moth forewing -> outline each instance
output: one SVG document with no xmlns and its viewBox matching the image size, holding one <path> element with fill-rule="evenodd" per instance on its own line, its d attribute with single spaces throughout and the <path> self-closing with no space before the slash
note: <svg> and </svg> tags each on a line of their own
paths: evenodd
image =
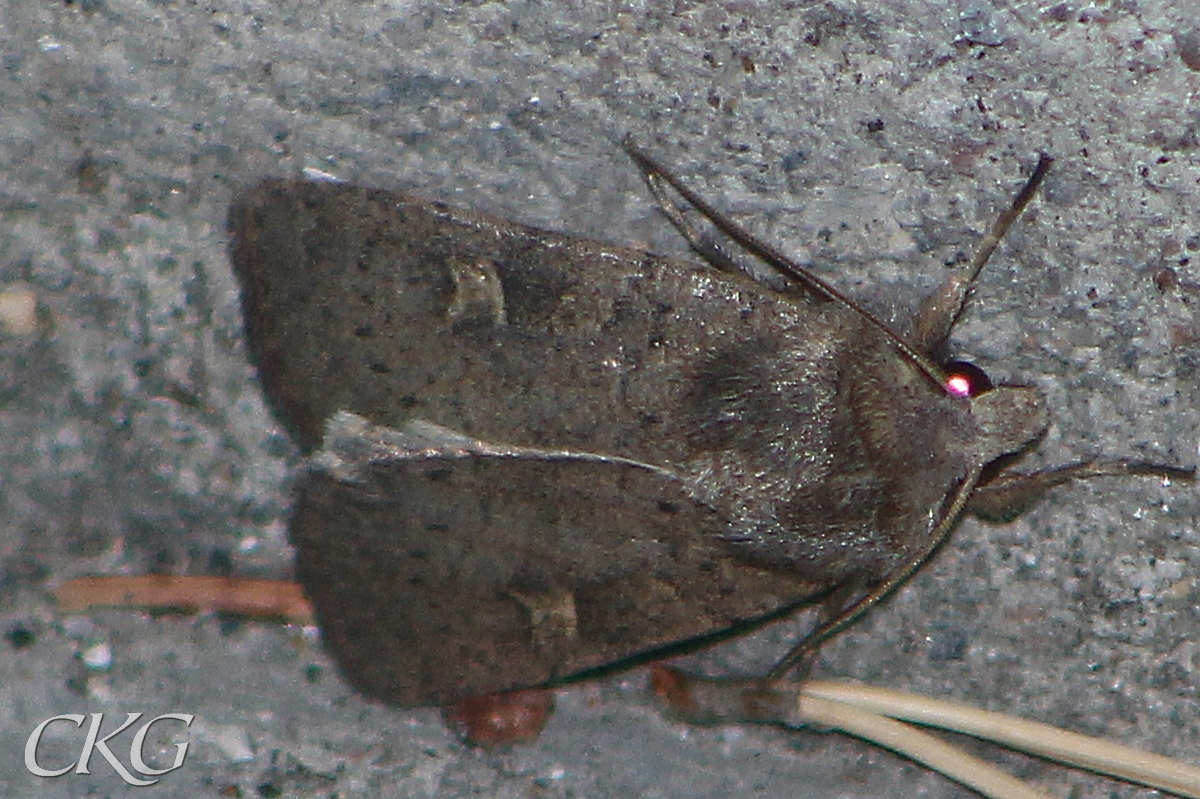
<svg viewBox="0 0 1200 799">
<path fill-rule="evenodd" d="M 716 514 L 690 498 L 681 481 L 659 470 L 620 460 L 516 450 L 480 441 L 473 456 L 457 450 L 362 454 L 348 470 L 348 453 L 337 456 L 342 478 L 319 469 L 309 473 L 298 498 L 290 532 L 297 547 L 297 573 L 315 607 L 323 638 L 351 683 L 365 693 L 402 705 L 442 704 L 473 695 L 549 683 L 681 640 L 702 636 L 782 611 L 816 591 L 793 578 L 739 563 L 722 551 L 719 538 L 724 526 Z"/>
</svg>

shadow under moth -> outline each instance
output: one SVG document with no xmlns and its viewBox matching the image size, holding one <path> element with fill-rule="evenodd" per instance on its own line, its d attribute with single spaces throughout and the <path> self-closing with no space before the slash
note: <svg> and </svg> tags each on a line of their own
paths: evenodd
<svg viewBox="0 0 1200 799">
<path fill-rule="evenodd" d="M 684 262 L 523 226 L 393 192 L 329 182 L 270 180 L 238 197 L 231 210 L 232 262 L 240 282 L 248 343 L 270 403 L 307 460 L 291 522 L 299 582 L 313 604 L 325 645 L 350 683 L 366 695 L 400 706 L 448 705 L 474 696 L 552 684 L 787 616 L 799 607 L 819 603 L 819 621 L 768 676 L 783 677 L 815 646 L 850 623 L 914 572 L 966 513 L 1010 519 L 1049 488 L 1077 478 L 1132 474 L 1191 479 L 1191 470 L 1127 460 L 1085 462 L 1026 474 L 1012 469 L 1021 454 L 1034 447 L 1050 421 L 1043 400 L 1033 388 L 991 384 L 977 368 L 947 361 L 948 339 L 983 265 L 1032 197 L 1051 163 L 1045 156 L 969 263 L 961 264 L 908 322 L 889 327 L 830 284 L 726 219 L 643 151 L 625 142 L 661 207 L 703 260 Z"/>
</svg>

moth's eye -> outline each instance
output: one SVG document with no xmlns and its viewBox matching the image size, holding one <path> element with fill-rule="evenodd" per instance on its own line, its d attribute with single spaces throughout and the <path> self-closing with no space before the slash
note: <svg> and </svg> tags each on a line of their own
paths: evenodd
<svg viewBox="0 0 1200 799">
<path fill-rule="evenodd" d="M 944 366 L 946 373 L 945 390 L 953 396 L 966 398 L 975 397 L 993 388 L 993 383 L 982 369 L 971 363 L 963 361 L 951 361 Z"/>
</svg>

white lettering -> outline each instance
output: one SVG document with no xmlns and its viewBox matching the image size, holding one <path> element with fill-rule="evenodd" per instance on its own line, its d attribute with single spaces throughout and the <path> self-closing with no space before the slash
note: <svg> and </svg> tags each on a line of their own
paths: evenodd
<svg viewBox="0 0 1200 799">
<path fill-rule="evenodd" d="M 75 765 L 74 761 L 65 767 L 57 770 L 43 769 L 38 763 L 36 757 L 36 750 L 41 736 L 45 730 L 51 723 L 61 720 L 74 722 L 78 728 L 83 724 L 84 716 L 79 714 L 64 714 L 49 718 L 37 726 L 27 741 L 24 754 L 26 767 L 34 776 L 47 777 L 56 777 L 66 773 Z"/>
<path fill-rule="evenodd" d="M 161 769 L 152 768 L 145 763 L 142 752 L 145 739 L 150 727 L 156 722 L 165 719 L 180 721 L 184 723 L 185 727 L 189 727 L 195 717 L 191 714 L 168 713 L 159 716 L 151 720 L 141 727 L 134 737 L 130 752 L 130 759 L 133 766 L 140 773 L 147 776 L 160 776 L 182 767 L 189 744 L 185 742 L 175 744 L 176 752 L 174 763 L 169 767 Z"/>
<path fill-rule="evenodd" d="M 163 714 L 143 724 L 134 735 L 130 750 L 130 761 L 134 769 L 141 775 L 155 779 L 139 779 L 109 750 L 108 741 L 121 733 L 142 717 L 143 713 L 128 713 L 124 722 L 113 732 L 100 737 L 104 713 L 91 713 L 91 720 L 79 759 L 62 768 L 54 769 L 44 767 L 37 761 L 37 748 L 46 729 L 57 720 L 71 722 L 80 729 L 86 718 L 81 714 L 65 714 L 52 717 L 40 723 L 29 736 L 25 748 L 25 766 L 30 773 L 40 777 L 59 777 L 74 769 L 75 774 L 90 775 L 89 766 L 92 753 L 97 750 L 127 784 L 142 787 L 156 784 L 161 776 L 183 766 L 189 742 L 175 744 L 176 754 L 171 767 L 156 769 L 146 763 L 143 751 L 150 728 L 156 722 L 166 720 L 182 721 L 189 728 L 194 718 L 192 714 L 171 713 Z"/>
</svg>

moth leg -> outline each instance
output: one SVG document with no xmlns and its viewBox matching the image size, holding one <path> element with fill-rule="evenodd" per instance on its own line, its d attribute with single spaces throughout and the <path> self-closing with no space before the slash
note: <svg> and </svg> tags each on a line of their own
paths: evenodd
<svg viewBox="0 0 1200 799">
<path fill-rule="evenodd" d="M 689 221 L 683 208 L 672 198 L 664 181 L 663 174 L 655 171 L 644 171 L 644 178 L 663 214 L 683 237 L 694 252 L 715 268 L 725 272 L 746 274 L 755 280 L 781 291 L 787 291 L 787 280 L 772 270 L 765 270 L 750 264 L 743 264 L 727 253 L 713 237 L 702 231 Z"/>
<path fill-rule="evenodd" d="M 783 680 L 806 655 L 828 639 L 844 630 L 909 579 L 927 560 L 954 528 L 965 511 L 973 489 L 978 483 L 983 468 L 975 467 L 963 481 L 944 510 L 943 516 L 931 533 L 926 546 L 912 555 L 907 562 L 891 571 L 880 582 L 863 584 L 850 583 L 835 590 L 830 596 L 831 600 L 842 594 L 845 600 L 837 607 L 827 600 L 827 608 L 834 609 L 822 612 L 822 617 L 812 632 L 799 641 L 771 670 L 765 679 L 769 681 Z"/>
<path fill-rule="evenodd" d="M 642 172 L 647 184 L 668 218 L 700 256 L 722 271 L 740 272 L 756 282 L 789 297 L 805 296 L 834 302 L 859 315 L 878 330 L 901 354 L 921 371 L 937 386 L 941 386 L 945 377 L 940 368 L 930 361 L 919 347 L 913 347 L 853 300 L 770 244 L 756 237 L 727 218 L 653 158 L 635 145 L 630 136 L 626 136 L 622 145 Z M 687 220 L 680 206 L 671 195 L 672 191 L 693 208 L 718 231 L 761 263 L 750 262 L 733 258 Z"/>
<path fill-rule="evenodd" d="M 887 578 L 884 582 L 868 586 L 856 583 L 849 583 L 836 589 L 823 600 L 817 622 L 811 631 L 796 643 L 772 668 L 763 679 L 765 683 L 776 682 L 790 677 L 803 682 L 811 665 L 811 658 L 822 643 L 845 629 L 904 582 L 922 565 L 935 547 L 931 549 Z"/>
<path fill-rule="evenodd" d="M 1165 480 L 1194 481 L 1196 470 L 1130 460 L 1115 460 L 1078 463 L 1031 473 L 1003 473 L 993 478 L 985 485 L 978 485 L 973 478 L 967 482 L 975 487 L 968 495 L 961 494 L 931 538 L 931 546 L 889 576 L 884 582 L 868 587 L 865 594 L 861 593 L 862 586 L 850 585 L 831 594 L 814 630 L 795 645 L 768 673 L 766 681 L 784 680 L 820 644 L 843 630 L 908 579 L 925 561 L 965 511 L 988 520 L 1011 521 L 1051 488 L 1074 480 L 1108 476 L 1155 476 Z M 841 598 L 840 606 L 834 603 Z"/>
<path fill-rule="evenodd" d="M 1031 176 L 1007 210 L 1002 213 L 980 245 L 974 257 L 966 266 L 952 274 L 940 290 L 923 301 L 910 341 L 914 348 L 923 352 L 939 352 L 947 341 L 954 325 L 963 311 L 979 274 L 1010 227 L 1023 212 L 1045 177 L 1053 161 L 1049 155 L 1042 154 Z"/>
<path fill-rule="evenodd" d="M 698 255 L 720 270 L 733 273 L 741 273 L 778 291 L 788 292 L 789 286 L 797 282 L 818 296 L 830 298 L 829 286 L 783 254 L 738 226 L 688 187 L 663 165 L 636 145 L 628 134 L 622 141 L 623 147 L 637 165 L 663 213 Z M 672 190 L 722 234 L 761 260 L 761 264 L 744 263 L 725 252 L 717 242 L 688 220 L 682 207 L 671 195 Z"/>
<path fill-rule="evenodd" d="M 973 479 L 967 481 L 975 487 L 968 495 L 960 495 L 931 539 L 931 546 L 879 584 L 870 587 L 865 595 L 854 597 L 853 585 L 843 596 L 843 604 L 838 608 L 830 602 L 813 632 L 797 643 L 770 671 L 766 679 L 772 681 L 783 679 L 812 651 L 824 641 L 846 628 L 910 577 L 925 561 L 965 511 L 988 520 L 1010 521 L 1051 488 L 1074 480 L 1106 476 L 1155 476 L 1165 480 L 1176 479 L 1190 481 L 1195 480 L 1195 470 L 1131 460 L 1114 460 L 1078 463 L 1031 473 L 1003 473 L 993 478 L 985 485 L 980 485 Z M 829 598 L 835 601 L 840 590 Z"/>
<path fill-rule="evenodd" d="M 796 727 L 805 726 L 795 692 L 776 688 L 766 681 L 703 677 L 660 665 L 653 665 L 650 676 L 652 691 L 668 715 L 691 724 L 707 725 L 752 723 L 781 724 Z"/>
<path fill-rule="evenodd" d="M 1008 522 L 1017 517 L 1052 488 L 1076 480 L 1107 476 L 1154 476 L 1166 481 L 1177 479 L 1191 482 L 1195 477 L 1195 470 L 1128 460 L 1077 463 L 1029 473 L 1003 473 L 983 485 L 977 486 L 967 502 L 966 511 L 987 521 Z"/>
<path fill-rule="evenodd" d="M 621 143 L 643 174 L 648 186 L 669 220 L 699 255 L 712 263 L 715 267 L 724 271 L 739 272 L 782 293 L 795 295 L 804 291 L 816 297 L 840 303 L 874 320 L 852 300 L 772 245 L 758 238 L 735 223 L 692 190 L 664 166 L 634 143 L 628 134 Z M 718 231 L 762 263 L 753 265 L 734 259 L 688 221 L 681 207 L 671 196 L 671 190 L 693 208 Z M 886 326 L 880 325 L 881 329 L 888 333 Z"/>
<path fill-rule="evenodd" d="M 818 644 L 864 612 L 874 601 L 872 597 L 874 592 L 864 593 L 865 586 L 854 582 L 848 582 L 833 589 L 820 600 L 817 618 L 811 632 L 798 641 L 786 655 L 780 659 L 763 680 L 764 685 L 781 680 L 786 677 L 797 682 L 806 682 L 813 665 Z M 864 602 L 870 603 L 861 608 Z"/>
</svg>

